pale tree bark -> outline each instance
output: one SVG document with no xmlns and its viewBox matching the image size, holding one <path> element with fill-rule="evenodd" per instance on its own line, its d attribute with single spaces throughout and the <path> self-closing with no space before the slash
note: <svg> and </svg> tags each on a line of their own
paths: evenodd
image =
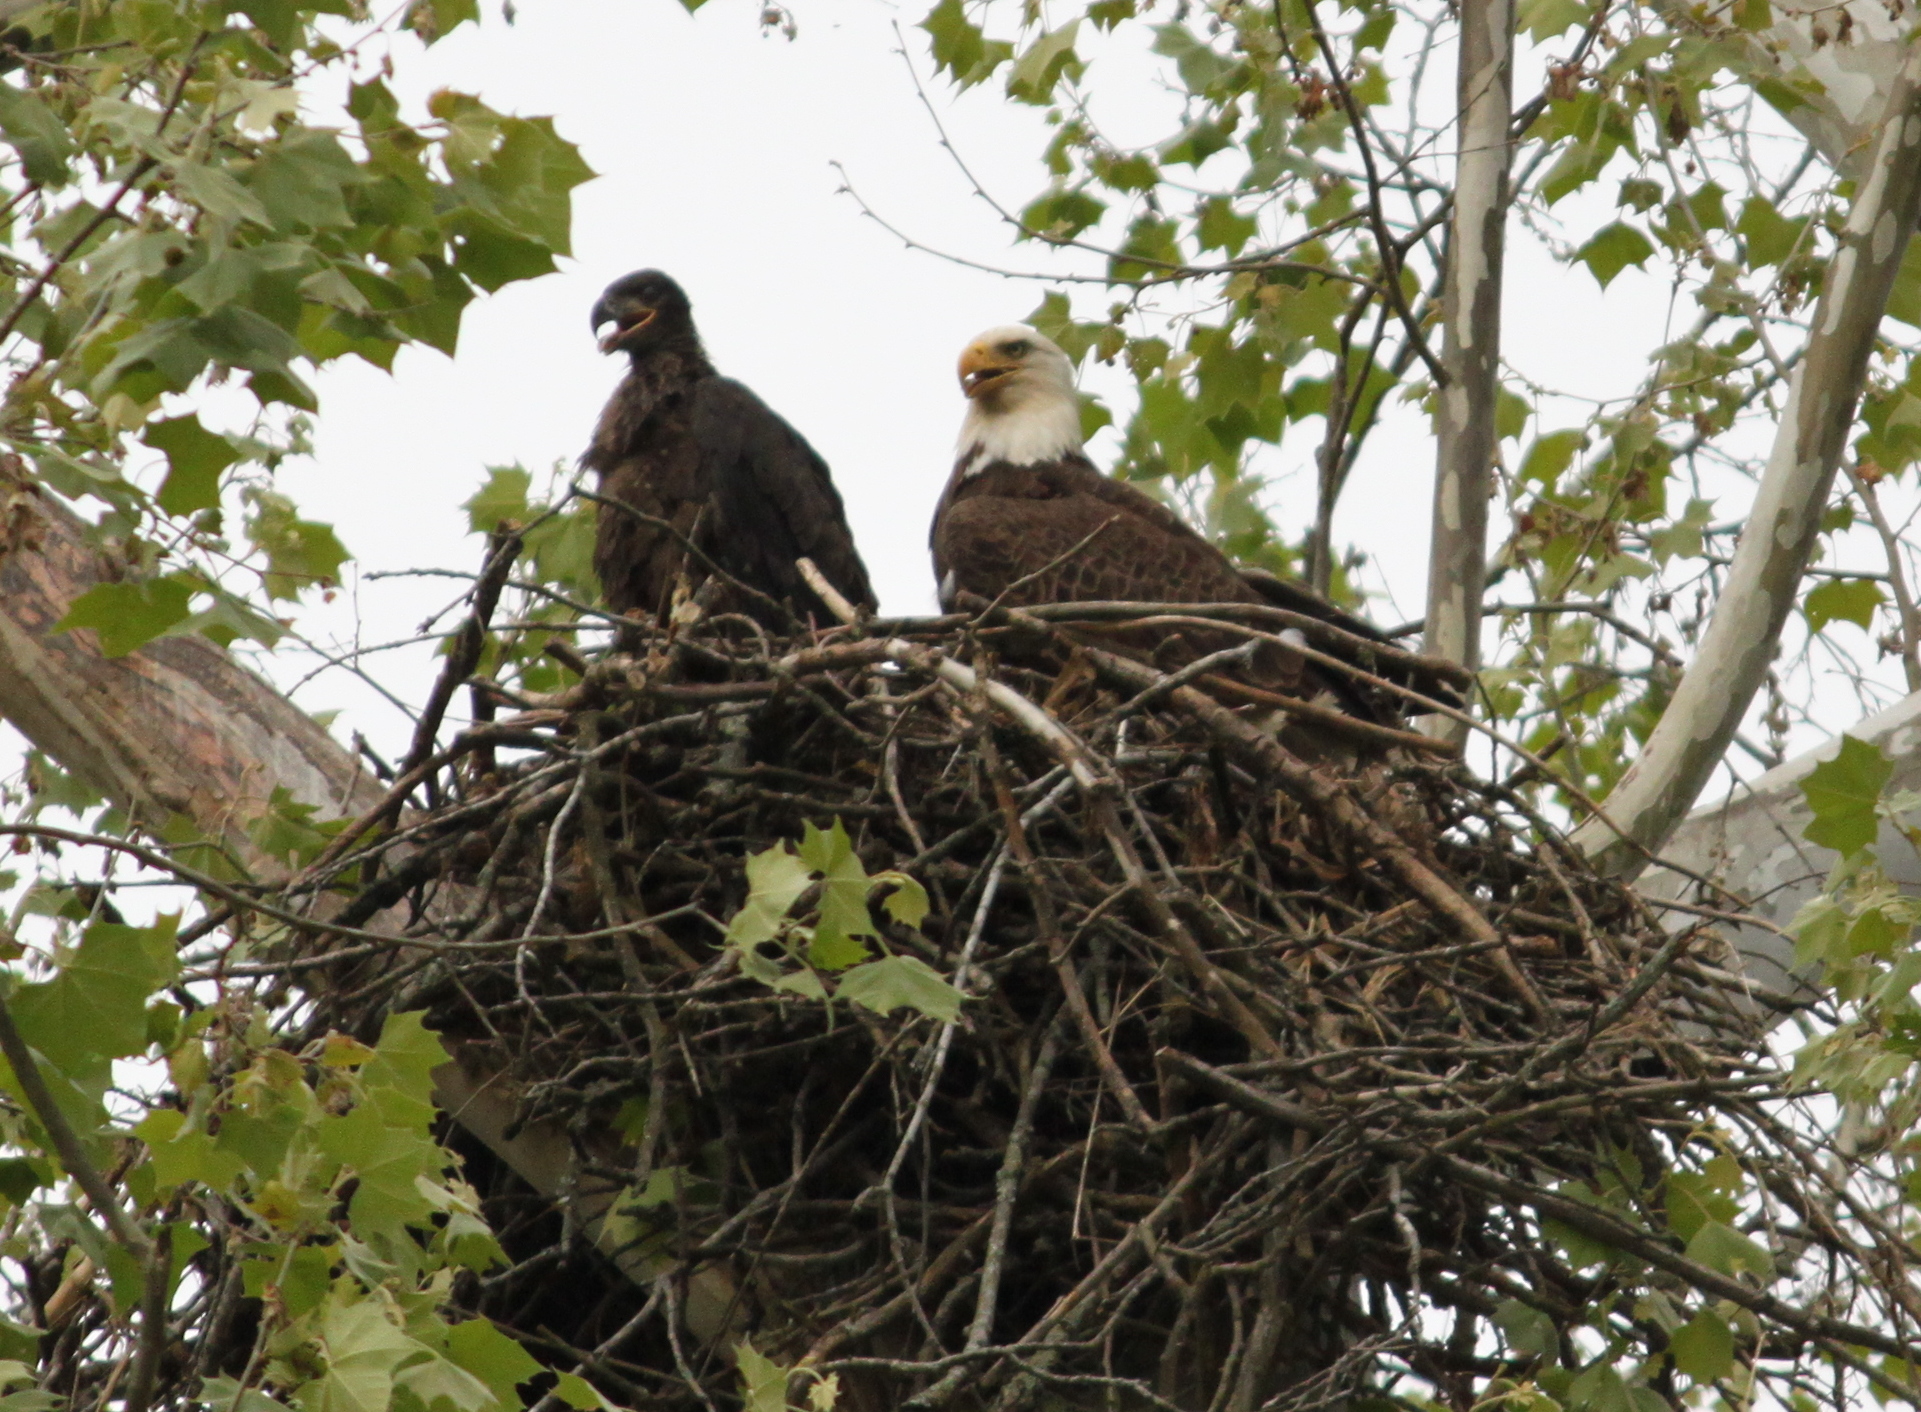
<svg viewBox="0 0 1921 1412">
<path fill-rule="evenodd" d="M 1921 48 L 1909 52 L 1888 95 L 1882 125 L 1816 308 L 1806 352 L 1795 370 L 1762 481 L 1706 633 L 1676 692 L 1643 750 L 1603 805 L 1608 819 L 1592 819 L 1576 833 L 1576 842 L 1608 872 L 1632 877 L 1687 812 L 1720 761 L 1764 677 L 1817 541 L 1821 518 L 1846 445 L 1878 327 L 1921 206 Z"/>
<path fill-rule="evenodd" d="M 1747 977 L 1764 990 L 1807 1000 L 1813 993 L 1802 988 L 1793 974 L 1793 945 L 1786 933 L 1801 906 L 1818 893 L 1840 855 L 1801 836 L 1812 818 L 1800 784 L 1818 762 L 1834 757 L 1837 742 L 1831 741 L 1736 788 L 1724 801 L 1694 811 L 1674 830 L 1661 855 L 1690 872 L 1711 878 L 1745 901 L 1743 909 L 1766 925 L 1731 928 Z M 1849 728 L 1845 734 L 1878 747 L 1894 764 L 1889 790 L 1921 790 L 1921 692 Z M 1877 842 L 1879 859 L 1893 881 L 1908 893 L 1921 895 L 1921 855 L 1896 825 L 1884 822 Z M 1644 893 L 1661 898 L 1692 898 L 1713 906 L 1720 901 L 1682 873 L 1657 866 L 1648 870 L 1636 884 Z"/>
<path fill-rule="evenodd" d="M 1443 300 L 1445 334 L 1442 361 L 1448 384 L 1439 390 L 1438 446 L 1426 613 L 1425 651 L 1475 670 L 1479 664 L 1488 507 L 1496 445 L 1496 413 L 1499 384 L 1501 297 L 1511 144 L 1510 132 L 1515 14 L 1513 0 L 1462 0 L 1458 86 L 1458 157 Z M 1464 739 L 1467 724 L 1435 715 L 1428 720 L 1434 735 Z"/>
<path fill-rule="evenodd" d="M 316 722 L 218 646 L 199 636 L 163 639 L 118 659 L 103 657 L 91 631 L 51 632 L 71 601 L 104 578 L 103 556 L 87 540 L 75 515 L 0 464 L 0 715 L 53 760 L 131 812 L 140 825 L 158 833 L 183 816 L 201 836 L 221 844 L 257 881 L 285 880 L 285 868 L 257 848 L 247 833 L 279 788 L 328 817 L 355 816 L 375 805 L 386 791 Z M 639 1284 L 666 1272 L 660 1261 L 642 1261 L 625 1249 L 610 1215 L 620 1190 L 580 1181 L 573 1144 L 558 1124 L 514 1124 L 520 1095 L 515 1084 L 477 1052 L 454 1042 L 455 1061 L 434 1074 L 437 1102 L 543 1196 L 567 1203 L 574 1223 Z M 689 1280 L 683 1317 L 704 1341 L 721 1333 L 735 1298 L 723 1271 L 710 1267 Z M 458 889 L 444 889 L 441 906 L 459 906 Z M 374 918 L 364 928 L 384 932 L 383 918 Z"/>
</svg>

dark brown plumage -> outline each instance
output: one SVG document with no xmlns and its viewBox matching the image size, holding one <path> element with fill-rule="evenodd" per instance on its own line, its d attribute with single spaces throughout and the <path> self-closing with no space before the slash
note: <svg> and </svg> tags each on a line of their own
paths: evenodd
<svg viewBox="0 0 1921 1412">
<path fill-rule="evenodd" d="M 1018 606 L 1068 602 L 1115 601 L 1208 604 L 1248 603 L 1282 607 L 1318 619 L 1355 636 L 1386 642 L 1375 629 L 1299 586 L 1258 571 L 1243 571 L 1171 509 L 1135 487 L 1103 475 L 1082 452 L 1072 365 L 1058 347 L 1031 329 L 1017 325 L 991 330 L 968 346 L 959 368 L 970 403 L 955 467 L 936 510 L 930 537 L 941 602 L 953 607 L 968 597 Z M 1281 643 L 1267 640 L 1239 676 L 1260 688 L 1299 699 L 1325 695 L 1351 715 L 1387 724 L 1416 709 L 1382 691 L 1362 689 L 1343 673 L 1321 669 Z M 1235 633 L 1191 626 L 1084 629 L 1172 669 L 1245 640 Z M 1453 692 L 1437 677 L 1372 662 L 1377 673 L 1451 702 Z"/>
<path fill-rule="evenodd" d="M 616 612 L 665 616 L 682 577 L 712 611 L 743 611 L 772 628 L 788 627 L 785 610 L 825 625 L 836 618 L 800 577 L 794 560 L 808 558 L 857 607 L 874 608 L 874 595 L 826 464 L 800 434 L 743 385 L 718 375 L 703 350 L 685 293 L 666 275 L 647 269 L 610 285 L 592 311 L 593 328 L 615 324 L 601 348 L 629 354 L 630 369 L 606 405 L 582 464 L 598 473 L 600 497 L 595 563 L 606 601 Z M 714 570 L 765 597 L 720 583 L 706 586 Z"/>
</svg>

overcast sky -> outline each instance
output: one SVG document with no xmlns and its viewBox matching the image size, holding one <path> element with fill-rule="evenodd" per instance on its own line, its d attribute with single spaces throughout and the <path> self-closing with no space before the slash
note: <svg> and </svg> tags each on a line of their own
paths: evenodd
<svg viewBox="0 0 1921 1412">
<path fill-rule="evenodd" d="M 552 115 L 600 177 L 576 191 L 575 257 L 558 272 L 471 305 L 454 360 L 424 349 L 401 352 L 392 376 L 353 361 L 321 375 L 316 455 L 280 473 L 307 512 L 335 523 L 363 573 L 418 566 L 473 567 L 480 553 L 459 508 L 490 466 L 517 462 L 538 473 L 578 455 L 621 366 L 596 352 L 586 314 L 603 285 L 635 267 L 659 266 L 685 285 L 713 359 L 797 425 L 830 462 L 885 610 L 911 613 L 933 606 L 925 533 L 963 407 L 952 370 L 959 350 L 975 331 L 1025 315 L 1047 289 L 907 249 L 842 192 L 842 173 L 899 228 L 956 256 L 1029 271 L 1074 268 L 1012 238 L 941 149 L 896 40 L 925 74 L 920 0 L 800 0 L 794 41 L 760 31 L 757 3 L 715 0 L 691 17 L 673 0 L 532 0 L 509 27 L 496 10 L 424 53 L 406 40 L 395 46 L 396 87 L 418 105 L 441 86 L 476 92 L 501 111 Z M 1604 298 L 1587 272 L 1556 266 L 1531 239 L 1515 240 L 1507 355 L 1535 376 L 1597 396 L 1631 389 L 1642 353 L 1671 315 L 1657 278 L 1625 273 Z M 1433 454 L 1424 419 L 1404 411 L 1377 436 L 1348 493 L 1337 532 L 1370 551 L 1376 618 L 1395 622 L 1420 613 Z M 927 92 L 975 176 L 1016 209 L 1042 187 L 1040 114 L 1008 104 L 993 85 L 958 98 L 931 80 Z M 448 583 L 365 582 L 301 623 L 314 636 L 370 643 L 403 635 L 452 596 Z M 299 690 L 309 710 L 347 708 L 341 722 L 391 746 L 403 724 L 391 708 L 342 673 L 326 672 Z M 1103 122 L 1121 142 L 1164 136 L 1174 103 L 1141 62 L 1136 83 L 1108 86 Z M 1290 530 L 1309 513 L 1314 423 L 1269 458 L 1275 504 Z M 367 661 L 403 698 L 418 699 L 432 663 L 417 651 Z M 289 683 L 310 667 L 280 653 L 267 670 Z"/>
</svg>

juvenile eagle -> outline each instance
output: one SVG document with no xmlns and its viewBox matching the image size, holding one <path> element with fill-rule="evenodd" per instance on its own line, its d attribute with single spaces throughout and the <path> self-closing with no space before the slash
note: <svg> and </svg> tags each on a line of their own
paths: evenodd
<svg viewBox="0 0 1921 1412">
<path fill-rule="evenodd" d="M 681 574 L 697 588 L 717 570 L 766 598 L 722 586 L 708 594 L 710 608 L 748 613 L 771 628 L 787 627 L 777 603 L 824 624 L 835 619 L 795 569 L 795 559 L 808 556 L 851 603 L 871 609 L 876 601 L 826 464 L 802 436 L 744 385 L 716 373 L 702 346 L 685 293 L 669 276 L 645 269 L 612 283 L 592 308 L 592 329 L 614 326 L 599 342 L 603 353 L 626 352 L 631 367 L 605 406 L 582 464 L 598 473 L 601 503 L 594 560 L 607 603 L 616 611 L 664 615 Z"/>
<path fill-rule="evenodd" d="M 1307 614 L 1357 635 L 1385 642 L 1374 628 L 1300 587 L 1258 570 L 1241 570 L 1170 508 L 1136 487 L 1103 475 L 1084 454 L 1073 364 L 1058 346 L 1029 326 L 1007 325 L 980 334 L 961 354 L 958 373 L 969 405 L 960 433 L 956 463 L 936 510 L 930 538 L 940 601 L 950 611 L 964 593 L 1013 605 L 1098 601 L 1267 604 Z M 1330 689 L 1352 713 L 1382 719 L 1412 709 L 1386 698 L 1359 694 L 1338 672 L 1323 676 L 1298 654 L 1270 641 L 1253 664 L 1254 677 L 1266 688 L 1305 698 Z M 1149 643 L 1122 631 L 1118 640 L 1171 666 L 1240 641 L 1235 635 L 1184 628 L 1176 632 L 1157 631 Z M 1403 682 L 1450 700 L 1454 693 L 1438 680 Z"/>
</svg>

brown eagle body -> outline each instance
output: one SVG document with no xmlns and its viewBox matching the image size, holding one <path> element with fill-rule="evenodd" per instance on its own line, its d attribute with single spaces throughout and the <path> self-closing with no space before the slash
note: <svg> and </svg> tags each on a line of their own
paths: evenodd
<svg viewBox="0 0 1921 1412">
<path fill-rule="evenodd" d="M 1102 474 L 1076 450 L 1043 463 L 1018 466 L 1000 460 L 982 467 L 956 467 L 937 508 L 931 541 L 937 579 L 991 599 L 1029 575 L 1037 575 L 1009 593 L 1007 601 L 1018 604 L 1108 600 L 1113 601 L 1216 603 L 1265 601 L 1216 547 L 1196 533 L 1173 511 L 1135 487 Z"/>
<path fill-rule="evenodd" d="M 936 510 L 930 537 L 940 600 L 949 609 L 968 599 L 1020 605 L 1101 601 L 1206 604 L 1248 603 L 1280 607 L 1329 623 L 1353 637 L 1386 642 L 1374 628 L 1299 586 L 1258 571 L 1242 570 L 1170 508 L 1133 486 L 1104 475 L 1083 453 L 1072 364 L 1058 347 L 1029 327 L 1012 325 L 981 334 L 962 355 L 959 372 L 971 406 L 961 432 L 958 460 Z M 1323 669 L 1271 637 L 1234 677 L 1291 699 L 1323 698 L 1349 714 L 1387 725 L 1414 709 L 1384 691 L 1360 687 L 1344 673 Z M 1073 635 L 1114 645 L 1170 670 L 1247 640 L 1241 634 L 1199 626 L 1083 626 Z M 1447 701 L 1452 689 L 1427 673 L 1369 661 L 1372 670 Z M 1306 644 L 1293 630 L 1277 635 Z"/>
<path fill-rule="evenodd" d="M 960 376 L 971 405 L 962 430 L 956 465 L 936 510 L 930 538 L 942 605 L 954 606 L 965 595 L 1019 605 L 1101 600 L 1198 604 L 1266 601 L 1225 556 L 1170 509 L 1135 487 L 1103 475 L 1083 454 L 1072 364 L 1057 346 L 1026 326 L 1012 325 L 983 333 L 961 356 Z M 1241 635 L 1201 627 L 1081 630 L 1169 669 L 1243 642 Z M 1282 645 L 1264 642 L 1249 670 L 1263 687 L 1290 695 L 1313 689 L 1306 659 Z"/>
<path fill-rule="evenodd" d="M 665 617 L 679 581 L 698 591 L 710 610 L 744 612 L 776 630 L 788 626 L 781 604 L 801 618 L 830 623 L 835 618 L 801 578 L 794 561 L 805 556 L 854 604 L 872 609 L 875 598 L 826 464 L 801 435 L 745 386 L 717 374 L 700 344 L 685 294 L 666 275 L 644 270 L 612 284 L 593 309 L 594 326 L 616 323 L 602 349 L 629 352 L 632 366 L 605 407 L 582 465 L 598 472 L 600 497 L 595 563 L 606 601 L 617 612 Z M 703 588 L 717 568 L 724 581 Z"/>
</svg>

